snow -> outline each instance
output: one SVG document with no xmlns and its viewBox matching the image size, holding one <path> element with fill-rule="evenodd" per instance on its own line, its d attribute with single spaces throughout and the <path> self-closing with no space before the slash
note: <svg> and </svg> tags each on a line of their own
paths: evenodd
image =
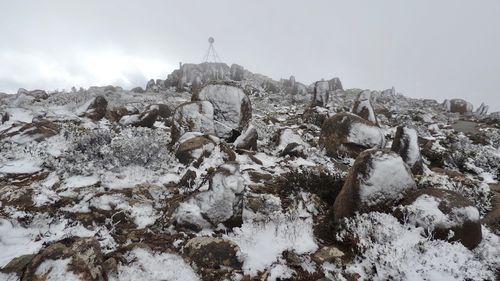
<svg viewBox="0 0 500 281">
<path fill-rule="evenodd" d="M 118 276 L 111 276 L 110 281 L 134 281 L 138 280 L 159 281 L 196 281 L 201 280 L 189 265 L 185 263 L 183 259 L 178 255 L 166 253 L 151 253 L 150 251 L 140 248 L 136 248 L 125 255 L 125 259 L 130 263 L 126 265 L 120 264 L 118 267 Z"/>
<path fill-rule="evenodd" d="M 369 206 L 376 205 L 385 202 L 389 199 L 398 199 L 404 190 L 415 187 L 415 183 L 405 164 L 400 156 L 395 153 L 389 153 L 382 151 L 377 151 L 372 160 L 372 165 L 368 167 L 369 177 L 360 180 L 360 199 Z"/>
<path fill-rule="evenodd" d="M 284 216 L 280 216 L 271 219 L 267 222 L 246 222 L 239 228 L 234 228 L 232 233 L 226 236 L 240 247 L 240 254 L 244 261 L 243 266 L 244 272 L 253 276 L 275 262 L 284 250 L 294 251 L 298 254 L 309 253 L 315 251 L 319 247 L 315 243 L 312 226 L 312 221 L 309 219 L 303 220 L 299 218 L 288 218 Z"/>
<path fill-rule="evenodd" d="M 70 271 L 68 266 L 71 261 L 71 257 L 66 259 L 54 260 L 48 259 L 44 260 L 38 267 L 34 273 L 38 276 L 43 276 L 45 281 L 57 281 L 61 280 L 70 281 L 80 281 L 84 279 Z"/>
<path fill-rule="evenodd" d="M 56 241 L 69 236 L 74 236 L 83 237 L 94 236 L 98 229 L 91 231 L 84 228 L 81 225 L 72 223 L 65 219 L 61 220 L 48 220 L 43 217 L 35 217 L 33 222 L 28 228 L 22 227 L 16 222 L 0 218 L 0 250 L 0 268 L 4 266 L 14 258 L 23 255 L 37 253 L 46 242 Z"/>
<path fill-rule="evenodd" d="M 279 139 L 280 141 L 276 149 L 280 151 L 283 150 L 288 144 L 292 143 L 296 143 L 308 147 L 309 145 L 303 141 L 301 137 L 291 129 L 290 128 L 286 128 L 281 131 Z"/>
<path fill-rule="evenodd" d="M 67 178 L 65 182 L 65 186 L 71 188 L 77 188 L 89 186 L 96 184 L 99 180 L 99 177 L 96 175 L 85 176 L 79 175 L 78 175 Z"/>
<path fill-rule="evenodd" d="M 38 160 L 31 158 L 23 158 L 25 159 L 20 159 L 9 161 L 5 163 L 3 163 L 0 167 L 0 173 L 26 174 L 30 174 L 35 173 L 41 170 L 40 164 L 41 164 Z"/>
<path fill-rule="evenodd" d="M 362 279 L 385 280 L 396 278 L 399 280 L 493 280 L 495 268 L 499 266 L 498 253 L 484 256 L 476 255 L 478 251 L 486 252 L 491 254 L 498 245 L 498 238 L 481 242 L 481 246 L 489 250 L 477 249 L 473 252 L 464 247 L 461 243 L 451 243 L 440 240 L 431 240 L 421 235 L 421 228 L 401 224 L 392 215 L 377 213 L 370 213 L 357 216 L 348 220 L 346 229 L 337 236 L 342 240 L 347 234 L 356 236 L 359 242 L 358 247 L 364 253 L 346 266 L 346 273 L 358 273 Z M 491 235 L 486 232 L 487 236 Z"/>
<path fill-rule="evenodd" d="M 144 228 L 155 223 L 156 219 L 158 219 L 160 215 L 157 215 L 155 210 L 151 204 L 137 204 L 132 206 L 130 211 L 131 213 L 131 217 L 134 218 L 134 222 L 137 226 L 140 229 Z"/>
<path fill-rule="evenodd" d="M 351 125 L 347 139 L 348 143 L 353 143 L 367 147 L 374 148 L 385 148 L 385 139 L 381 129 L 375 126 L 369 125 L 362 123 L 355 123 Z"/>
</svg>

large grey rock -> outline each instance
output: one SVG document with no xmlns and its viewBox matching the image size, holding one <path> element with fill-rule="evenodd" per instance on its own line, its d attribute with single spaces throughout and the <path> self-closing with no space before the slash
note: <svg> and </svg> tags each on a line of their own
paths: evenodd
<svg viewBox="0 0 500 281">
<path fill-rule="evenodd" d="M 193 95 L 192 100 L 195 101 L 208 101 L 213 105 L 214 113 L 214 123 L 215 135 L 229 142 L 233 142 L 239 135 L 247 129 L 252 117 L 252 106 L 249 98 L 242 88 L 228 83 L 212 83 L 205 86 L 197 93 Z"/>
<path fill-rule="evenodd" d="M 388 150 L 378 150 L 374 149 L 362 152 L 356 159 L 354 164 L 350 169 L 345 182 L 341 190 L 334 203 L 334 218 L 338 221 L 343 218 L 353 216 L 356 212 L 385 211 L 389 211 L 394 203 L 403 198 L 403 192 L 407 190 L 417 188 L 410 170 L 401 157 L 395 152 Z"/>
<path fill-rule="evenodd" d="M 207 101 L 197 101 L 193 102 L 185 103 L 176 108 L 173 115 L 171 135 L 172 143 L 175 143 L 181 136 L 187 132 L 199 132 L 205 134 L 215 134 L 214 115 L 214 108 L 211 102 Z"/>
<path fill-rule="evenodd" d="M 473 109 L 473 108 L 472 104 L 462 99 L 452 99 L 448 102 L 450 103 L 449 107 L 449 111 L 454 113 L 458 113 L 462 114 L 471 113 Z"/>
<path fill-rule="evenodd" d="M 374 148 L 385 148 L 385 138 L 381 130 L 370 122 L 356 115 L 349 113 L 339 113 L 325 120 L 322 127 L 319 143 L 326 149 L 327 155 L 336 157 L 343 156 L 355 157 L 361 152 L 367 149 Z"/>
<path fill-rule="evenodd" d="M 364 90 L 358 94 L 357 100 L 354 103 L 352 111 L 353 113 L 374 124 L 378 126 L 378 121 L 373 108 L 371 101 L 371 91 L 369 90 Z"/>
<path fill-rule="evenodd" d="M 423 172 L 423 164 L 419 146 L 418 143 L 418 136 L 417 131 L 413 128 L 402 126 L 398 126 L 396 133 L 395 138 L 392 144 L 391 150 L 399 154 L 410 168 L 414 175 L 421 175 Z"/>
<path fill-rule="evenodd" d="M 221 223 L 231 227 L 241 225 L 242 221 L 242 203 L 244 188 L 243 179 L 239 171 L 239 165 L 235 163 L 227 163 L 218 167 L 216 171 L 210 176 L 208 190 L 199 193 L 190 199 L 180 204 L 174 214 L 176 222 L 181 225 L 185 225 L 194 226 L 199 229 L 216 226 Z"/>
</svg>

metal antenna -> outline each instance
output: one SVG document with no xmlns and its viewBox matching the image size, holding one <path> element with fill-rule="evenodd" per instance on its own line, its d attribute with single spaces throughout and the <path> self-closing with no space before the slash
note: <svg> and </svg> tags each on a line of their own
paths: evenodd
<svg viewBox="0 0 500 281">
<path fill-rule="evenodd" d="M 213 63 L 221 62 L 221 60 L 216 51 L 213 45 L 215 40 L 214 39 L 213 37 L 208 37 L 209 47 L 205 56 L 203 60 L 204 62 L 208 62 Z"/>
</svg>

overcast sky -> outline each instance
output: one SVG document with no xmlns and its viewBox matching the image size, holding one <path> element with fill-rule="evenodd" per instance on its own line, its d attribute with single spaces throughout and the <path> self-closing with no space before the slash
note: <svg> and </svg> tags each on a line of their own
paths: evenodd
<svg viewBox="0 0 500 281">
<path fill-rule="evenodd" d="M 144 86 L 148 78 L 164 78 L 182 62 L 200 63 L 208 46 L 207 37 L 215 36 L 215 46 L 223 62 L 240 64 L 248 69 L 277 79 L 294 75 L 297 80 L 308 84 L 322 78 L 340 77 L 345 88 L 385 89 L 393 86 L 407 96 L 438 99 L 459 97 L 472 101 L 476 108 L 483 100 L 495 110 L 500 110 L 500 1 L 417 0 L 411 1 L 390 0 L 342 1 L 201 1 L 162 1 L 91 0 L 79 1 L 57 0 L 0 0 L 0 91 L 11 93 L 22 87 L 29 89 L 68 89 L 72 86 L 82 86 L 116 84 L 125 87 Z"/>
</svg>

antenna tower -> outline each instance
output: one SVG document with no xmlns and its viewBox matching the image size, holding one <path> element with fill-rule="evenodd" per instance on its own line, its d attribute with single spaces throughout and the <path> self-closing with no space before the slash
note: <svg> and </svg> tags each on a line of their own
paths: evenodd
<svg viewBox="0 0 500 281">
<path fill-rule="evenodd" d="M 215 63 L 221 62 L 220 58 L 217 53 L 213 45 L 215 40 L 214 39 L 213 37 L 209 37 L 208 41 L 209 43 L 209 47 L 205 56 L 203 60 L 204 62 Z"/>
</svg>

